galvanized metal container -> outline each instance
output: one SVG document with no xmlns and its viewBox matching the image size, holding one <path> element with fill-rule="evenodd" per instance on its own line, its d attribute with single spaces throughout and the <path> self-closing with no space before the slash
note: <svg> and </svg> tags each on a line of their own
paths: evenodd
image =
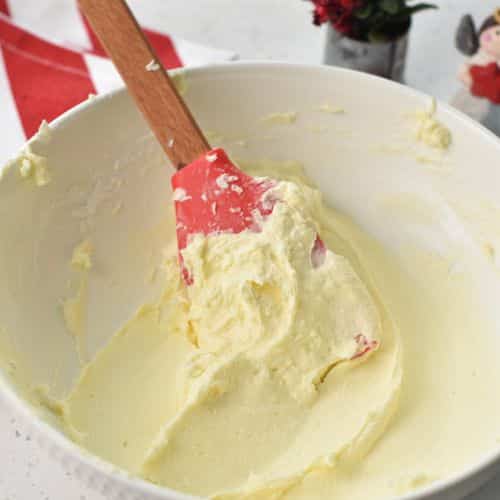
<svg viewBox="0 0 500 500">
<path fill-rule="evenodd" d="M 353 69 L 373 74 L 397 81 L 402 82 L 404 74 L 408 43 L 408 32 L 397 39 L 389 42 L 363 42 L 348 37 L 337 31 L 330 23 L 326 25 L 325 47 L 323 60 L 325 64 Z"/>
</svg>

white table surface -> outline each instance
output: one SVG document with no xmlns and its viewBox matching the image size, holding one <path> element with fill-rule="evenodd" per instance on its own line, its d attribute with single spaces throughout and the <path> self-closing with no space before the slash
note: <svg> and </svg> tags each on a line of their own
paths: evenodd
<svg viewBox="0 0 500 500">
<path fill-rule="evenodd" d="M 304 0 L 130 0 L 132 7 L 143 23 L 203 44 L 234 50 L 244 59 L 260 59 L 283 60 L 305 63 L 317 63 L 321 61 L 323 39 L 320 30 L 311 25 L 309 13 L 312 7 Z M 412 31 L 406 77 L 407 84 L 448 101 L 460 87 L 455 75 L 462 57 L 454 48 L 453 39 L 458 20 L 463 13 L 472 12 L 479 23 L 499 4 L 498 0 L 436 0 L 440 7 L 440 11 L 421 14 L 416 17 Z M 40 452 L 20 423 L 13 418 L 0 399 L 0 500 L 104 500 L 103 496 L 96 494 L 65 473 Z M 479 491 L 466 500 L 500 500 L 500 476 Z"/>
</svg>

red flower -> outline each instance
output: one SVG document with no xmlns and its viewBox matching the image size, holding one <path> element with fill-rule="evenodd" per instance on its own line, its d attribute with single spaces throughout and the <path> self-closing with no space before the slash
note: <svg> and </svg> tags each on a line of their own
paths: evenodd
<svg viewBox="0 0 500 500">
<path fill-rule="evenodd" d="M 312 0 L 314 5 L 313 18 L 313 23 L 319 25 L 329 21 L 339 31 L 346 34 L 349 34 L 352 28 L 353 12 L 360 4 L 360 0 Z"/>
<path fill-rule="evenodd" d="M 340 5 L 346 9 L 348 9 L 352 10 L 358 6 L 359 2 L 356 0 L 339 0 Z"/>
<path fill-rule="evenodd" d="M 359 40 L 368 41 L 376 38 L 392 40 L 405 33 L 410 25 L 412 15 L 416 12 L 432 8 L 438 8 L 434 5 L 426 3 L 413 3 L 414 0 L 399 0 L 393 3 L 398 7 L 394 13 L 387 12 L 387 7 L 382 0 L 309 0 L 313 5 L 313 23 L 319 25 L 329 22 L 335 30 L 349 37 Z"/>
<path fill-rule="evenodd" d="M 328 9 L 327 6 L 323 5 L 322 4 L 321 0 L 318 0 L 318 2 L 315 2 L 315 8 L 313 12 L 313 23 L 316 25 L 320 25 L 330 20 Z"/>
</svg>

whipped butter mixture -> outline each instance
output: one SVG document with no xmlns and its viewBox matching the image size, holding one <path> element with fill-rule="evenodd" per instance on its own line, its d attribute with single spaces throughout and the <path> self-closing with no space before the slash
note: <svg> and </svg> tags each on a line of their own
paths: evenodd
<svg viewBox="0 0 500 500">
<path fill-rule="evenodd" d="M 383 230 L 402 243 L 396 247 L 384 247 L 347 217 L 329 207 L 295 163 L 261 162 L 243 166 L 248 173 L 278 179 L 273 196 L 278 200 L 271 215 L 259 221 L 260 231 L 193 237 L 181 256 L 194 282 L 187 287 L 180 274 L 173 223 L 163 266 L 155 276 L 162 284 L 162 296 L 143 305 L 119 332 L 109 332 L 109 343 L 90 361 L 85 337 L 87 310 L 93 276 L 102 271 L 99 252 L 90 235 L 81 240 L 67 260 L 74 286 L 60 304 L 61 313 L 84 367 L 71 392 L 61 401 L 54 399 L 48 386 L 34 387 L 36 400 L 78 445 L 110 462 L 153 483 L 197 496 L 218 499 L 285 499 L 388 500 L 457 474 L 500 446 L 500 402 L 496 385 L 498 378 L 500 269 L 496 255 L 500 211 L 487 223 L 484 214 L 467 223 L 469 211 L 437 192 L 382 196 L 378 204 L 388 215 Z M 449 146 L 449 137 L 430 114 L 421 115 L 420 139 L 438 149 Z M 28 151 L 20 163 L 22 182 L 38 184 L 37 179 L 46 179 L 47 165 Z M 16 359 L 7 350 L 1 358 Z"/>
<path fill-rule="evenodd" d="M 261 231 L 194 237 L 182 254 L 194 283 L 187 288 L 180 279 L 174 246 L 167 266 L 165 292 L 159 303 L 145 306 L 87 368 L 63 407 L 64 418 L 73 435 L 81 435 L 81 445 L 153 482 L 198 495 L 225 498 L 244 496 L 279 497 L 303 480 L 311 472 L 363 457 L 383 433 L 395 412 L 402 379 L 402 358 L 398 331 L 348 243 L 336 244 L 338 237 L 330 219 L 335 216 L 324 204 L 318 191 L 302 182 L 281 181 L 274 190 L 277 203 L 271 215 L 261 223 Z M 317 248 L 318 233 L 329 249 Z"/>
<path fill-rule="evenodd" d="M 258 232 L 194 237 L 182 254 L 194 282 L 187 288 L 179 274 L 174 233 L 162 275 L 165 281 L 163 295 L 156 303 L 145 304 L 85 369 L 70 395 L 60 405 L 61 418 L 69 435 L 80 445 L 115 464 L 154 483 L 196 495 L 220 499 L 313 499 L 366 500 L 368 488 L 371 500 L 393 498 L 452 475 L 498 446 L 500 407 L 494 392 L 487 390 L 483 382 L 497 377 L 494 343 L 496 315 L 481 302 L 474 276 L 482 275 L 482 283 L 492 294 L 497 282 L 488 267 L 491 257 L 475 254 L 473 269 L 452 270 L 450 260 L 408 245 L 401 249 L 408 268 L 342 215 L 328 207 L 295 164 L 253 164 L 248 172 L 282 179 L 274 194 L 279 201 Z M 404 198 L 382 200 L 392 214 L 413 227 L 429 209 L 443 233 L 439 205 L 425 208 Z M 78 246 L 72 260 L 88 271 L 86 247 Z M 458 245 L 449 255 L 465 255 L 469 250 Z M 317 247 L 318 233 L 328 250 Z M 482 340 L 470 340 L 479 327 Z M 424 222 L 432 228 L 432 218 Z"/>
</svg>

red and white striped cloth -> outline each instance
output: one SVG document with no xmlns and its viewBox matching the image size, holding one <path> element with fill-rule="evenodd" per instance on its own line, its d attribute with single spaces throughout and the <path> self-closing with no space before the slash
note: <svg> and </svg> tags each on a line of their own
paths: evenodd
<svg viewBox="0 0 500 500">
<path fill-rule="evenodd" d="M 0 0 L 0 165 L 37 131 L 42 119 L 50 121 L 68 109 L 88 98 L 88 94 L 99 94 L 122 85 L 121 79 L 77 6 L 76 0 Z M 164 65 L 169 69 L 233 59 L 234 53 L 212 49 L 185 41 L 154 30 L 143 27 Z"/>
</svg>

